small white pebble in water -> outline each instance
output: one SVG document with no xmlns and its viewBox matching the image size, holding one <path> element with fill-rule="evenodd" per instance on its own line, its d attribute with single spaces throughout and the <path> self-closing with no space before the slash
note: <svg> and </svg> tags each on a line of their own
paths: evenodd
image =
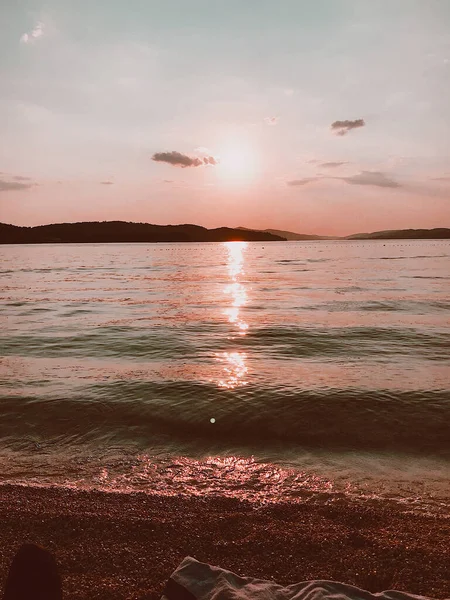
<svg viewBox="0 0 450 600">
<path fill-rule="evenodd" d="M 211 418 L 210 421 L 213 425 L 215 422 L 215 418 Z"/>
</svg>

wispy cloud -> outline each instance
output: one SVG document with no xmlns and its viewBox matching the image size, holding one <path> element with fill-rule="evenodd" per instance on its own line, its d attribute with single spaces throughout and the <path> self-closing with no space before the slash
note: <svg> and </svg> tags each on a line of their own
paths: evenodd
<svg viewBox="0 0 450 600">
<path fill-rule="evenodd" d="M 436 181 L 450 181 L 450 175 L 448 176 L 435 177 L 431 178 L 431 180 Z"/>
<path fill-rule="evenodd" d="M 38 39 L 44 35 L 44 24 L 42 21 L 38 21 L 34 27 L 31 32 L 25 33 L 20 37 L 20 42 L 24 44 L 34 43 Z"/>
<path fill-rule="evenodd" d="M 219 160 L 216 158 L 212 156 L 205 156 L 207 157 L 203 157 L 204 164 L 213 166 L 218 164 Z"/>
<path fill-rule="evenodd" d="M 305 178 L 288 181 L 285 183 L 289 186 L 301 186 L 306 185 L 310 183 L 319 179 L 321 178 L 319 177 L 308 177 L 310 178 Z"/>
<path fill-rule="evenodd" d="M 328 168 L 336 168 L 346 164 L 348 164 L 348 162 L 346 161 L 343 161 L 339 162 L 325 162 L 320 164 L 321 167 Z"/>
<path fill-rule="evenodd" d="M 156 153 L 152 156 L 152 160 L 156 162 L 164 162 L 173 166 L 184 168 L 191 167 L 196 167 L 209 165 L 213 166 L 219 163 L 219 160 L 212 156 L 194 157 L 189 156 L 176 151 L 172 151 L 170 152 L 160 152 Z"/>
<path fill-rule="evenodd" d="M 100 181 L 101 185 L 112 185 L 115 183 L 112 181 L 107 180 L 105 181 Z"/>
<path fill-rule="evenodd" d="M 27 181 L 31 181 L 31 178 L 23 176 L 14 176 L 13 179 L 15 181 L 23 182 Z"/>
<path fill-rule="evenodd" d="M 361 171 L 360 173 L 352 176 L 346 177 L 335 177 L 332 179 L 339 179 L 349 184 L 356 185 L 365 185 L 382 187 L 389 188 L 397 188 L 402 186 L 399 183 L 384 174 L 384 173 L 376 171 Z"/>
<path fill-rule="evenodd" d="M 354 120 L 338 120 L 332 123 L 331 128 L 337 135 L 342 136 L 346 135 L 350 131 L 357 128 L 364 127 L 366 122 L 362 118 Z"/>
<path fill-rule="evenodd" d="M 265 123 L 270 126 L 274 126 L 277 125 L 281 117 L 275 116 L 271 117 L 265 117 L 264 120 Z"/>
<path fill-rule="evenodd" d="M 375 186 L 389 188 L 396 188 L 401 187 L 401 184 L 381 172 L 375 171 L 361 171 L 361 172 L 352 176 L 345 177 L 339 176 L 329 176 L 321 175 L 293 180 L 285 182 L 289 186 L 303 186 L 321 180 L 337 180 L 354 185 L 362 185 Z"/>
<path fill-rule="evenodd" d="M 7 181 L 0 178 L 0 192 L 9 191 L 16 191 L 26 189 L 33 187 L 34 183 L 23 183 L 19 181 Z M 12 179 L 17 179 L 16 177 Z"/>
</svg>

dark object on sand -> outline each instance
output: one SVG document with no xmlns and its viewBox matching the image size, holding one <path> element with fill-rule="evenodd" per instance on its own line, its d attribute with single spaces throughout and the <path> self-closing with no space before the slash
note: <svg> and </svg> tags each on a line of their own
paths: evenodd
<svg viewBox="0 0 450 600">
<path fill-rule="evenodd" d="M 61 580 L 54 557 L 50 552 L 34 544 L 23 544 L 15 555 L 11 564 L 6 582 L 3 600 L 62 600 L 62 591 Z"/>
</svg>

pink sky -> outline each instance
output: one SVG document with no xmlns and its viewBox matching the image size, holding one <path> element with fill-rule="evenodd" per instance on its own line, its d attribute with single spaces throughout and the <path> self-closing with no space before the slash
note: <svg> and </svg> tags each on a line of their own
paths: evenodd
<svg viewBox="0 0 450 600">
<path fill-rule="evenodd" d="M 191 222 L 206 226 L 245 226 L 337 235 L 396 228 L 426 228 L 450 226 L 450 40 L 450 7 L 444 0 L 430 2 L 347 0 L 309 2 L 260 0 L 257 11 L 237 0 L 218 8 L 203 0 L 191 1 L 171 0 L 164 4 L 90 2 L 82 0 L 72 7 L 54 0 L 27 10 L 16 2 L 7 7 L 0 44 L 2 86 L 0 105 L 4 119 L 0 120 L 0 221 L 21 225 L 88 220 L 129 220 L 163 224 Z"/>
</svg>

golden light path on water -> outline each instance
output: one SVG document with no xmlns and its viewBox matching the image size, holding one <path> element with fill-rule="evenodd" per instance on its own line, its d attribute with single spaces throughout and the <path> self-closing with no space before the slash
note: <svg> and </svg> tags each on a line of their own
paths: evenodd
<svg viewBox="0 0 450 600">
<path fill-rule="evenodd" d="M 230 299 L 230 305 L 223 311 L 238 336 L 245 336 L 249 327 L 248 323 L 243 320 L 241 313 L 241 309 L 248 301 L 247 289 L 240 279 L 244 274 L 244 259 L 248 244 L 245 242 L 228 242 L 223 245 L 227 251 L 227 268 L 230 282 L 224 289 L 225 296 Z M 219 387 L 231 389 L 248 384 L 245 378 L 248 372 L 248 368 L 246 364 L 247 354 L 238 350 L 232 352 L 223 352 L 218 355 L 218 360 L 224 363 L 225 377 L 218 381 Z"/>
<path fill-rule="evenodd" d="M 378 464 L 374 462 L 374 478 L 372 482 L 367 481 L 367 474 L 364 467 L 358 479 L 359 483 L 352 482 L 345 476 L 330 478 L 324 471 L 311 468 L 302 469 L 285 467 L 257 460 L 253 457 L 233 456 L 210 456 L 199 459 L 183 456 L 163 458 L 156 460 L 145 453 L 136 457 L 134 464 L 126 473 L 117 473 L 114 469 L 102 468 L 94 481 L 94 488 L 109 492 L 129 492 L 141 490 L 151 495 L 182 496 L 220 496 L 250 501 L 259 504 L 286 502 L 314 503 L 320 505 L 335 504 L 350 498 L 370 503 L 383 498 L 395 504 L 406 506 L 410 512 L 426 514 L 448 514 L 448 490 L 443 484 L 439 493 L 430 496 L 423 490 L 411 488 L 407 475 L 402 479 L 400 472 L 396 482 L 388 482 L 377 470 Z M 66 482 L 67 487 L 91 489 L 91 485 L 86 486 L 82 481 L 75 483 Z M 419 468 L 427 469 L 426 460 Z M 346 463 L 349 457 L 342 457 Z M 360 476 L 365 472 L 365 480 Z"/>
<path fill-rule="evenodd" d="M 135 463 L 127 473 L 115 473 L 112 469 L 102 468 L 95 482 L 95 488 L 105 491 L 113 491 L 126 492 L 141 489 L 150 494 L 177 495 L 214 496 L 221 495 L 232 498 L 238 498 L 260 503 L 286 501 L 304 501 L 318 493 L 325 494 L 328 500 L 329 495 L 344 489 L 335 490 L 332 482 L 325 477 L 296 469 L 284 468 L 274 465 L 257 461 L 252 457 L 228 456 L 211 456 L 200 459 L 181 456 L 168 458 L 156 461 L 144 453 L 135 458 Z M 347 484 L 344 491 L 351 491 Z M 79 483 L 76 487 L 84 488 Z"/>
</svg>

